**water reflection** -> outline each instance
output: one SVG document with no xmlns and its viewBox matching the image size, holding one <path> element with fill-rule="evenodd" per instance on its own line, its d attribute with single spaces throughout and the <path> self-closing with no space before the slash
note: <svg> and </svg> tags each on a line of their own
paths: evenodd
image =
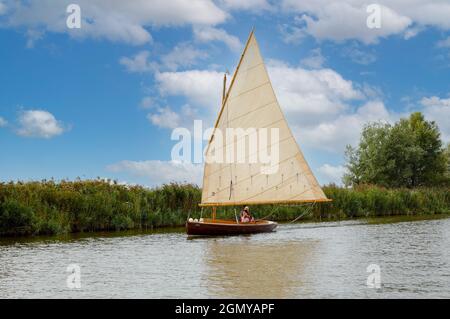
<svg viewBox="0 0 450 319">
<path fill-rule="evenodd" d="M 274 243 L 255 242 L 242 238 L 231 243 L 218 241 L 209 242 L 206 248 L 205 256 L 206 270 L 205 274 L 210 295 L 227 298 L 287 298 L 295 294 L 297 289 L 306 289 L 304 279 L 304 272 L 312 258 L 317 241 L 307 240 L 298 242 L 287 241 L 282 244 Z"/>
</svg>

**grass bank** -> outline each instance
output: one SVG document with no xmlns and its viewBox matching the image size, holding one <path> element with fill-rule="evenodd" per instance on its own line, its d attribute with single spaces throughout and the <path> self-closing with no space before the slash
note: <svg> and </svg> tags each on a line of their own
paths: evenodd
<svg viewBox="0 0 450 319">
<path fill-rule="evenodd" d="M 198 218 L 202 214 L 198 204 L 201 198 L 201 189 L 196 186 L 188 184 L 169 184 L 153 189 L 149 189 L 138 186 L 130 187 L 100 180 L 63 182 L 46 181 L 21 183 L 0 183 L 0 236 L 25 235 L 62 234 L 72 232 L 83 232 L 137 229 L 148 229 L 183 225 L 188 216 Z M 389 189 L 372 186 L 364 186 L 353 189 L 347 189 L 334 186 L 325 186 L 324 191 L 334 202 L 315 205 L 311 208 L 307 206 L 275 206 L 269 205 L 252 207 L 253 214 L 258 218 L 270 215 L 270 219 L 280 221 L 292 220 L 301 215 L 303 220 L 331 220 L 364 217 L 407 215 L 431 215 L 450 214 L 450 190 L 446 188 Z M 234 208 L 226 208 L 218 212 L 218 217 L 234 218 Z M 210 211 L 203 211 L 204 216 Z"/>
</svg>

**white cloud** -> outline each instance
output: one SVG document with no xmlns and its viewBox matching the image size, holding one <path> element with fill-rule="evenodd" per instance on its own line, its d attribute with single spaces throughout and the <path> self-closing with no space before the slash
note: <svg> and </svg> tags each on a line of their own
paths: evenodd
<svg viewBox="0 0 450 319">
<path fill-rule="evenodd" d="M 338 41 L 342 41 L 350 39 L 357 39 L 365 43 L 376 43 L 380 37 L 386 37 L 393 34 L 404 32 L 412 23 L 411 19 L 398 13 L 394 10 L 386 6 L 380 5 L 381 9 L 382 27 L 378 29 L 372 29 L 368 28 L 366 22 L 368 15 L 366 11 L 367 5 L 365 1 L 343 1 L 339 2 L 335 1 L 331 2 L 317 1 L 303 1 L 285 0 L 283 4 L 286 10 L 295 10 L 299 12 L 298 23 L 305 34 L 310 35 L 318 39 L 325 39 Z"/>
<path fill-rule="evenodd" d="M 26 32 L 27 41 L 26 46 L 28 48 L 33 48 L 36 42 L 43 38 L 44 34 L 42 31 L 34 29 L 28 29 Z"/>
<path fill-rule="evenodd" d="M 310 55 L 300 61 L 301 64 L 307 67 L 317 69 L 317 68 L 321 68 L 324 64 L 325 62 L 325 58 L 322 54 L 320 48 L 315 48 L 317 49 L 312 50 Z"/>
<path fill-rule="evenodd" d="M 396 115 L 389 112 L 381 101 L 370 101 L 357 108 L 355 112 L 343 112 L 332 119 L 322 121 L 316 125 L 293 125 L 293 131 L 300 143 L 314 149 L 320 149 L 336 153 L 343 153 L 347 144 L 356 145 L 359 140 L 360 134 L 364 125 L 369 122 L 374 122 L 378 121 L 391 122 L 396 118 Z"/>
<path fill-rule="evenodd" d="M 318 39 L 327 39 L 335 41 L 342 41 L 350 39 L 356 39 L 365 43 L 376 43 L 382 38 L 397 34 L 402 35 L 407 39 L 412 37 L 426 27 L 435 27 L 444 30 L 450 30 L 450 5 L 449 1 L 433 0 L 416 0 L 412 1 L 396 0 L 379 0 L 374 3 L 381 4 L 381 29 L 369 29 L 365 23 L 369 15 L 366 11 L 368 2 L 364 0 L 345 0 L 341 1 L 317 0 L 284 0 L 282 6 L 285 12 L 297 12 L 296 26 L 283 35 L 286 37 L 295 35 L 297 39 L 301 37 L 301 31 L 305 35 L 310 35 Z"/>
<path fill-rule="evenodd" d="M 47 138 L 51 138 L 61 134 L 65 131 L 61 123 L 57 121 L 53 114 L 43 110 L 28 110 L 21 112 L 18 119 L 20 126 L 17 131 L 18 135 L 26 137 Z"/>
<path fill-rule="evenodd" d="M 199 60 L 207 58 L 208 54 L 205 52 L 195 48 L 191 45 L 187 43 L 180 43 L 173 48 L 170 52 L 165 55 L 160 55 L 159 62 L 154 59 L 150 62 L 150 52 L 146 50 L 141 51 L 130 57 L 121 57 L 118 62 L 123 65 L 128 72 L 137 73 L 156 72 L 164 69 L 174 71 L 181 67 L 189 67 L 195 65 Z"/>
<path fill-rule="evenodd" d="M 0 117 L 0 127 L 5 127 L 8 123 L 4 118 Z"/>
<path fill-rule="evenodd" d="M 217 28 L 211 27 L 194 27 L 194 35 L 197 41 L 203 42 L 218 41 L 225 43 L 231 50 L 236 51 L 240 51 L 243 46 L 238 37 L 228 34 L 225 30 Z"/>
<path fill-rule="evenodd" d="M 149 96 L 145 96 L 145 97 L 141 99 L 139 106 L 144 109 L 149 109 L 154 107 L 157 106 L 157 103 L 154 97 Z"/>
<path fill-rule="evenodd" d="M 365 96 L 355 88 L 352 81 L 346 80 L 339 74 L 331 69 L 326 69 L 309 70 L 298 67 L 292 67 L 278 61 L 270 60 L 268 64 L 268 71 L 281 106 L 291 119 L 302 124 L 306 124 L 317 123 L 326 119 L 330 119 L 344 111 L 348 108 L 346 101 L 361 99 Z"/>
<path fill-rule="evenodd" d="M 382 95 L 378 89 L 369 87 L 365 85 L 356 85 L 351 81 L 345 79 L 337 72 L 329 68 L 308 70 L 300 67 L 293 67 L 276 60 L 269 60 L 268 65 L 268 71 L 281 106 L 299 142 L 311 148 L 324 150 L 336 153 L 343 153 L 346 144 L 355 144 L 358 140 L 363 125 L 368 121 L 391 121 L 396 115 L 390 113 L 379 99 Z M 200 106 L 200 109 L 194 108 L 200 118 L 213 120 L 219 109 L 223 74 L 215 71 L 190 70 L 181 72 L 165 72 L 156 74 L 156 80 L 161 96 L 177 96 L 184 97 L 191 105 Z M 166 116 L 173 119 L 168 123 L 164 123 L 162 113 L 152 114 L 155 125 L 173 127 L 179 120 L 183 119 L 183 126 L 187 125 L 185 119 L 191 120 L 195 117 L 183 115 L 183 110 L 177 111 L 169 109 L 165 112 L 175 112 L 182 116 Z M 359 107 L 352 106 L 353 102 L 362 103 Z"/>
<path fill-rule="evenodd" d="M 344 166 L 340 165 L 334 166 L 329 164 L 325 164 L 318 168 L 318 175 L 322 183 L 323 184 L 327 184 L 334 183 L 338 185 L 342 185 L 342 178 L 345 173 L 346 173 L 346 169 Z"/>
<path fill-rule="evenodd" d="M 108 166 L 107 169 L 113 172 L 119 173 L 122 172 L 138 177 L 148 178 L 150 184 L 157 184 L 173 182 L 186 182 L 201 185 L 203 170 L 203 165 L 199 164 L 185 163 L 170 161 L 150 160 L 144 161 L 130 161 L 126 160 Z"/>
<path fill-rule="evenodd" d="M 130 58 L 128 57 L 124 57 L 120 58 L 119 63 L 123 65 L 124 65 L 128 72 L 138 73 L 151 72 L 155 71 L 158 68 L 157 63 L 148 61 L 149 53 L 148 51 L 142 51 Z"/>
<path fill-rule="evenodd" d="M 233 10 L 245 10 L 249 11 L 258 12 L 266 10 L 272 10 L 273 8 L 269 3 L 267 0 L 244 0 L 246 1 L 238 0 L 220 0 L 220 3 L 226 8 Z"/>
<path fill-rule="evenodd" d="M 0 0 L 0 15 L 2 15 L 6 13 L 7 9 L 6 5 L 2 2 Z"/>
<path fill-rule="evenodd" d="M 163 65 L 170 70 L 174 71 L 181 67 L 190 67 L 196 64 L 199 60 L 204 59 L 208 56 L 206 52 L 199 50 L 195 48 L 191 45 L 186 43 L 182 43 L 177 45 L 173 48 L 171 52 L 161 58 Z"/>
<path fill-rule="evenodd" d="M 442 139 L 447 143 L 450 142 L 450 98 L 444 99 L 434 96 L 430 97 L 424 97 L 420 102 L 423 107 L 423 112 L 426 118 L 426 119 L 435 121 L 438 125 L 442 135 Z"/>
<path fill-rule="evenodd" d="M 424 27 L 420 26 L 422 27 L 412 27 L 407 29 L 404 34 L 404 39 L 407 40 L 408 40 L 416 36 L 416 35 L 422 31 L 423 31 Z"/>
<path fill-rule="evenodd" d="M 282 37 L 283 42 L 287 43 L 288 44 L 297 44 L 299 43 L 305 38 L 306 34 L 302 28 L 291 24 L 282 24 L 278 26 L 278 29 Z M 298 18 L 294 18 L 294 23 L 299 20 Z"/>
<path fill-rule="evenodd" d="M 367 65 L 373 63 L 377 60 L 377 58 L 375 54 L 371 52 L 360 50 L 357 46 L 353 45 L 347 47 L 343 49 L 342 55 L 349 58 L 354 62 L 358 64 L 365 65 Z"/>
<path fill-rule="evenodd" d="M 11 0 L 7 2 L 9 10 L 4 27 L 23 27 L 27 29 L 39 29 L 43 31 L 62 33 L 67 33 L 75 37 L 81 37 L 101 38 L 138 45 L 151 42 L 152 38 L 148 29 L 155 26 L 208 25 L 214 25 L 224 22 L 229 15 L 210 0 L 137 0 L 131 1 L 114 0 L 110 1 L 96 0 L 77 0 L 77 4 L 81 7 L 82 21 L 82 28 L 70 30 L 66 26 L 66 7 L 73 1 L 69 0 L 58 1 L 50 0 L 39 0 L 15 1 Z"/>
<path fill-rule="evenodd" d="M 155 74 L 155 78 L 159 91 L 162 96 L 184 96 L 191 104 L 209 108 L 215 111 L 217 111 L 220 105 L 221 94 L 223 77 L 223 73 L 215 71 L 205 70 L 188 70 L 190 71 L 170 72 L 159 72 Z"/>
<path fill-rule="evenodd" d="M 192 128 L 193 123 L 197 116 L 198 110 L 193 108 L 189 104 L 185 104 L 178 110 L 174 110 L 168 106 L 161 108 L 157 108 L 157 110 L 147 115 L 147 119 L 154 125 L 161 128 L 166 128 L 173 129 L 179 127 Z"/>
<path fill-rule="evenodd" d="M 162 108 L 158 109 L 157 113 L 151 113 L 147 115 L 148 120 L 153 124 L 161 128 L 168 128 L 173 129 L 180 126 L 181 120 L 180 114 L 171 110 L 169 107 L 164 107 L 166 108 Z"/>
</svg>

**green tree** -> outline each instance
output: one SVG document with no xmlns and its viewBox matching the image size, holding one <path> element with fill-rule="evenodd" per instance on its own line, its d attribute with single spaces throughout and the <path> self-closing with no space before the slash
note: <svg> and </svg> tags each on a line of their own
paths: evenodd
<svg viewBox="0 0 450 319">
<path fill-rule="evenodd" d="M 346 154 L 348 171 L 343 180 L 346 185 L 365 184 L 374 184 L 389 187 L 407 187 L 430 186 L 443 183 L 446 179 L 447 165 L 447 155 L 442 145 L 439 129 L 434 121 L 426 121 L 422 113 L 411 113 L 410 118 L 402 119 L 393 125 L 381 123 L 370 123 L 364 127 L 358 148 L 347 146 Z"/>
<path fill-rule="evenodd" d="M 449 186 L 450 184 L 450 143 L 448 143 L 445 152 L 447 163 L 446 181 Z"/>
</svg>

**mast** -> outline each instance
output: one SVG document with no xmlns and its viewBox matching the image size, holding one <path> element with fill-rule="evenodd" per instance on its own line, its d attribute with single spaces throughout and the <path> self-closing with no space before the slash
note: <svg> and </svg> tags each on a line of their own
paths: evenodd
<svg viewBox="0 0 450 319">
<path fill-rule="evenodd" d="M 224 103 L 226 92 L 226 83 L 227 79 L 226 77 L 226 73 L 224 73 L 223 86 L 222 100 L 222 104 Z"/>
</svg>

